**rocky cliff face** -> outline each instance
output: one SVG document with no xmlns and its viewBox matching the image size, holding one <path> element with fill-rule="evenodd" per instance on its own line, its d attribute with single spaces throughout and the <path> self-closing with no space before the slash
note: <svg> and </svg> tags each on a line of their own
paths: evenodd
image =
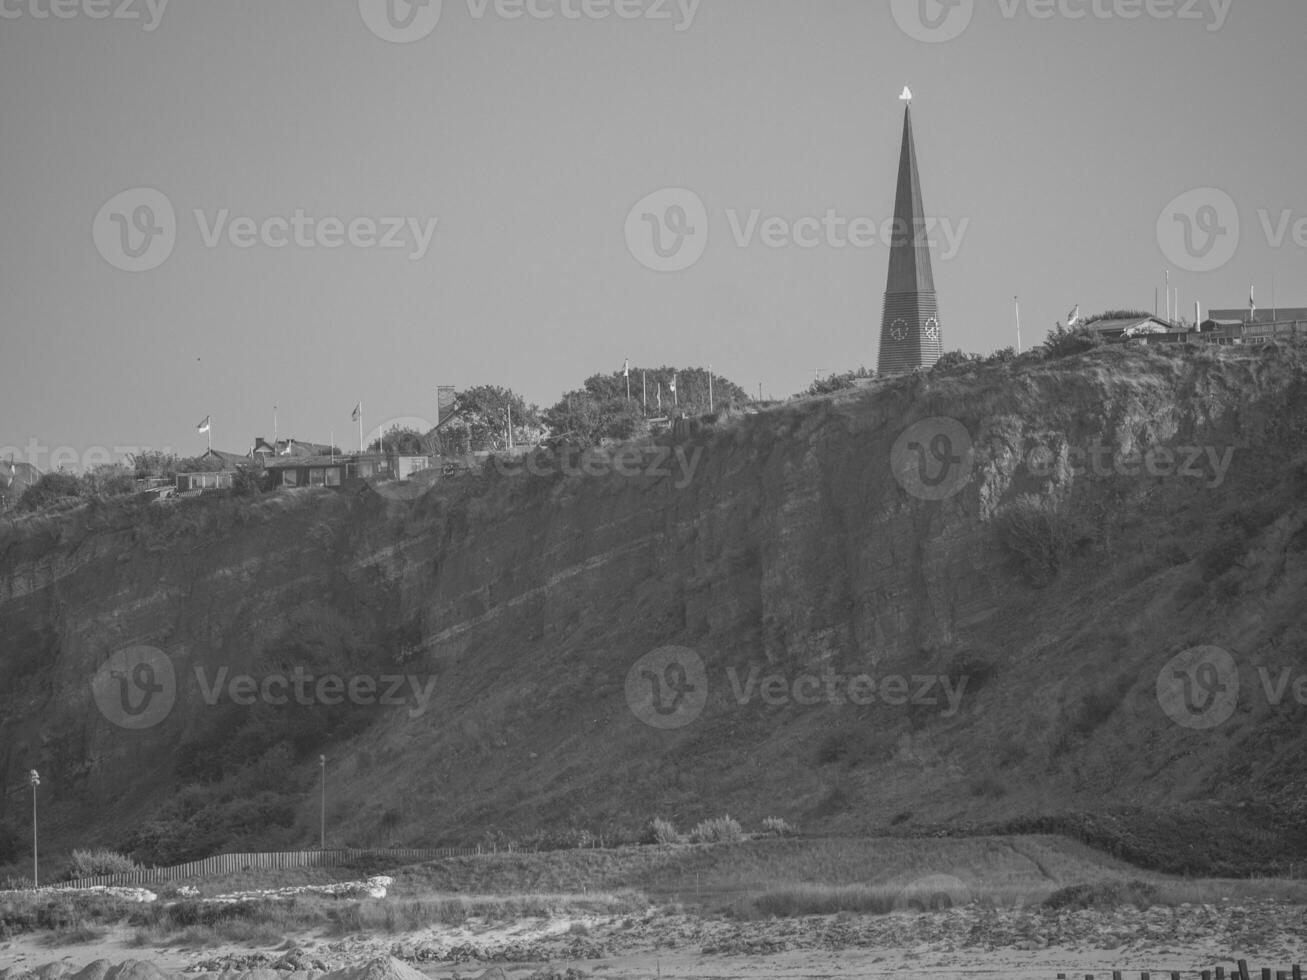
<svg viewBox="0 0 1307 980">
<path fill-rule="evenodd" d="M 157 814 L 188 783 L 229 786 L 233 794 L 290 793 L 294 816 L 231 831 L 231 841 L 305 844 L 317 839 L 318 751 L 326 755 L 330 837 L 359 844 L 472 841 L 488 830 L 630 826 L 658 813 L 684 822 L 727 811 L 747 822 L 778 814 L 811 829 L 851 831 L 1134 803 L 1157 807 L 1203 798 L 1284 800 L 1302 794 L 1302 775 L 1281 765 L 1302 748 L 1305 658 L 1307 389 L 1301 354 L 1279 350 L 1175 354 L 1115 349 L 1067 361 L 984 368 L 799 403 L 711 426 L 681 442 L 585 463 L 552 461 L 450 481 L 412 499 L 312 490 L 262 499 L 114 507 L 17 523 L 0 532 L 0 759 L 12 813 L 22 813 L 26 769 L 40 768 L 51 846 L 114 842 Z M 241 784 L 232 760 L 264 774 Z M 340 676 L 342 689 L 313 687 L 322 674 Z M 277 762 L 252 762 L 284 740 Z"/>
</svg>

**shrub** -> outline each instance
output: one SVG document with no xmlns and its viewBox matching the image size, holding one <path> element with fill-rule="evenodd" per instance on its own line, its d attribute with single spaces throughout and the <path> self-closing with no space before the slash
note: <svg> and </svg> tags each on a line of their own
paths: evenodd
<svg viewBox="0 0 1307 980">
<path fill-rule="evenodd" d="M 691 830 L 689 836 L 691 843 L 718 843 L 737 842 L 744 839 L 743 829 L 737 820 L 728 816 L 702 821 Z"/>
<path fill-rule="evenodd" d="M 771 836 L 780 837 L 794 836 L 798 830 L 782 818 L 776 817 L 768 817 L 763 820 L 762 825 L 763 832 Z"/>
<path fill-rule="evenodd" d="M 684 839 L 672 822 L 655 817 L 651 821 L 648 829 L 647 842 L 655 844 L 673 844 L 682 843 Z"/>
<path fill-rule="evenodd" d="M 997 524 L 1000 540 L 1004 547 L 1021 562 L 1024 572 L 1032 584 L 1042 587 L 1052 581 L 1073 551 L 1076 535 L 1072 522 L 1058 513 L 1052 500 L 1033 495 L 1023 495 L 999 514 Z"/>
<path fill-rule="evenodd" d="M 944 352 L 931 368 L 931 373 L 945 373 L 957 369 L 975 366 L 983 360 L 979 354 L 967 353 L 960 350 Z"/>
<path fill-rule="evenodd" d="M 1098 334 L 1084 326 L 1069 329 L 1059 323 L 1050 333 L 1041 346 L 1047 358 L 1054 359 L 1077 355 L 1101 346 L 1104 342 Z"/>
<path fill-rule="evenodd" d="M 29 512 L 41 510 L 57 502 L 71 498 L 75 499 L 83 496 L 84 486 L 80 478 L 63 470 L 44 474 L 24 492 L 17 505 L 20 510 Z"/>
<path fill-rule="evenodd" d="M 1128 882 L 1107 882 L 1070 886 L 1054 892 L 1044 903 L 1048 908 L 1073 910 L 1088 909 L 1113 909 L 1131 905 L 1142 910 L 1151 907 L 1157 900 L 1158 892 L 1155 886 L 1136 880 Z"/>
<path fill-rule="evenodd" d="M 132 872 L 141 870 L 140 866 L 126 856 L 106 849 L 87 850 L 83 849 L 74 849 L 71 860 L 63 875 L 63 880 L 72 880 Z"/>
</svg>

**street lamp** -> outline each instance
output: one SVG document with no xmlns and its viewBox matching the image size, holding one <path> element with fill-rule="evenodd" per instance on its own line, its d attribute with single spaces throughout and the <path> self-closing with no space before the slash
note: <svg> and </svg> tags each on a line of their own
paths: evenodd
<svg viewBox="0 0 1307 980">
<path fill-rule="evenodd" d="M 32 811 L 33 821 L 33 882 L 34 888 L 39 885 L 38 868 L 37 818 L 37 798 L 36 791 L 41 782 L 38 771 L 32 768 L 29 775 L 29 780 L 32 790 L 33 807 Z"/>
<path fill-rule="evenodd" d="M 320 755 L 321 777 L 321 798 L 320 821 L 320 847 L 325 852 L 325 768 L 326 760 L 325 755 Z"/>
</svg>

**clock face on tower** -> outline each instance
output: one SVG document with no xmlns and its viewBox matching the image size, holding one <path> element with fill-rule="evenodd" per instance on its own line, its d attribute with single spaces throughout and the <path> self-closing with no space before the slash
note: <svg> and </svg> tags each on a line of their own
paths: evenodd
<svg viewBox="0 0 1307 980">
<path fill-rule="evenodd" d="M 927 321 L 924 330 L 926 337 L 933 341 L 940 339 L 940 326 L 938 320 L 933 317 Z"/>
<path fill-rule="evenodd" d="M 908 335 L 908 327 L 907 322 L 901 319 L 896 319 L 892 325 L 890 330 L 890 334 L 893 339 L 900 342 L 906 339 Z"/>
</svg>

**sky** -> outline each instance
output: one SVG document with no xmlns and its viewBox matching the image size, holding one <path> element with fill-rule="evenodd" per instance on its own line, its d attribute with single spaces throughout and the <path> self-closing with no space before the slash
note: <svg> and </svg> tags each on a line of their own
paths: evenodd
<svg viewBox="0 0 1307 980">
<path fill-rule="evenodd" d="M 0 450 L 41 467 L 80 468 L 146 446 L 192 455 L 208 445 L 196 424 L 210 416 L 213 447 L 243 453 L 277 421 L 278 435 L 354 447 L 359 437 L 350 412 L 360 402 L 369 434 L 385 422 L 435 419 L 436 386 L 504 385 L 545 407 L 592 375 L 633 365 L 707 366 L 750 391 L 781 398 L 804 389 L 817 374 L 875 365 L 888 255 L 879 226 L 892 216 L 905 87 L 909 85 L 926 211 L 936 230 L 933 260 L 946 348 L 986 353 L 1016 343 L 1016 295 L 1027 346 L 1072 310 L 1151 309 L 1168 271 L 1183 313 L 1222 307 L 1307 306 L 1307 58 L 1307 3 L 1292 0 L 426 0 L 0 0 Z"/>
</svg>

